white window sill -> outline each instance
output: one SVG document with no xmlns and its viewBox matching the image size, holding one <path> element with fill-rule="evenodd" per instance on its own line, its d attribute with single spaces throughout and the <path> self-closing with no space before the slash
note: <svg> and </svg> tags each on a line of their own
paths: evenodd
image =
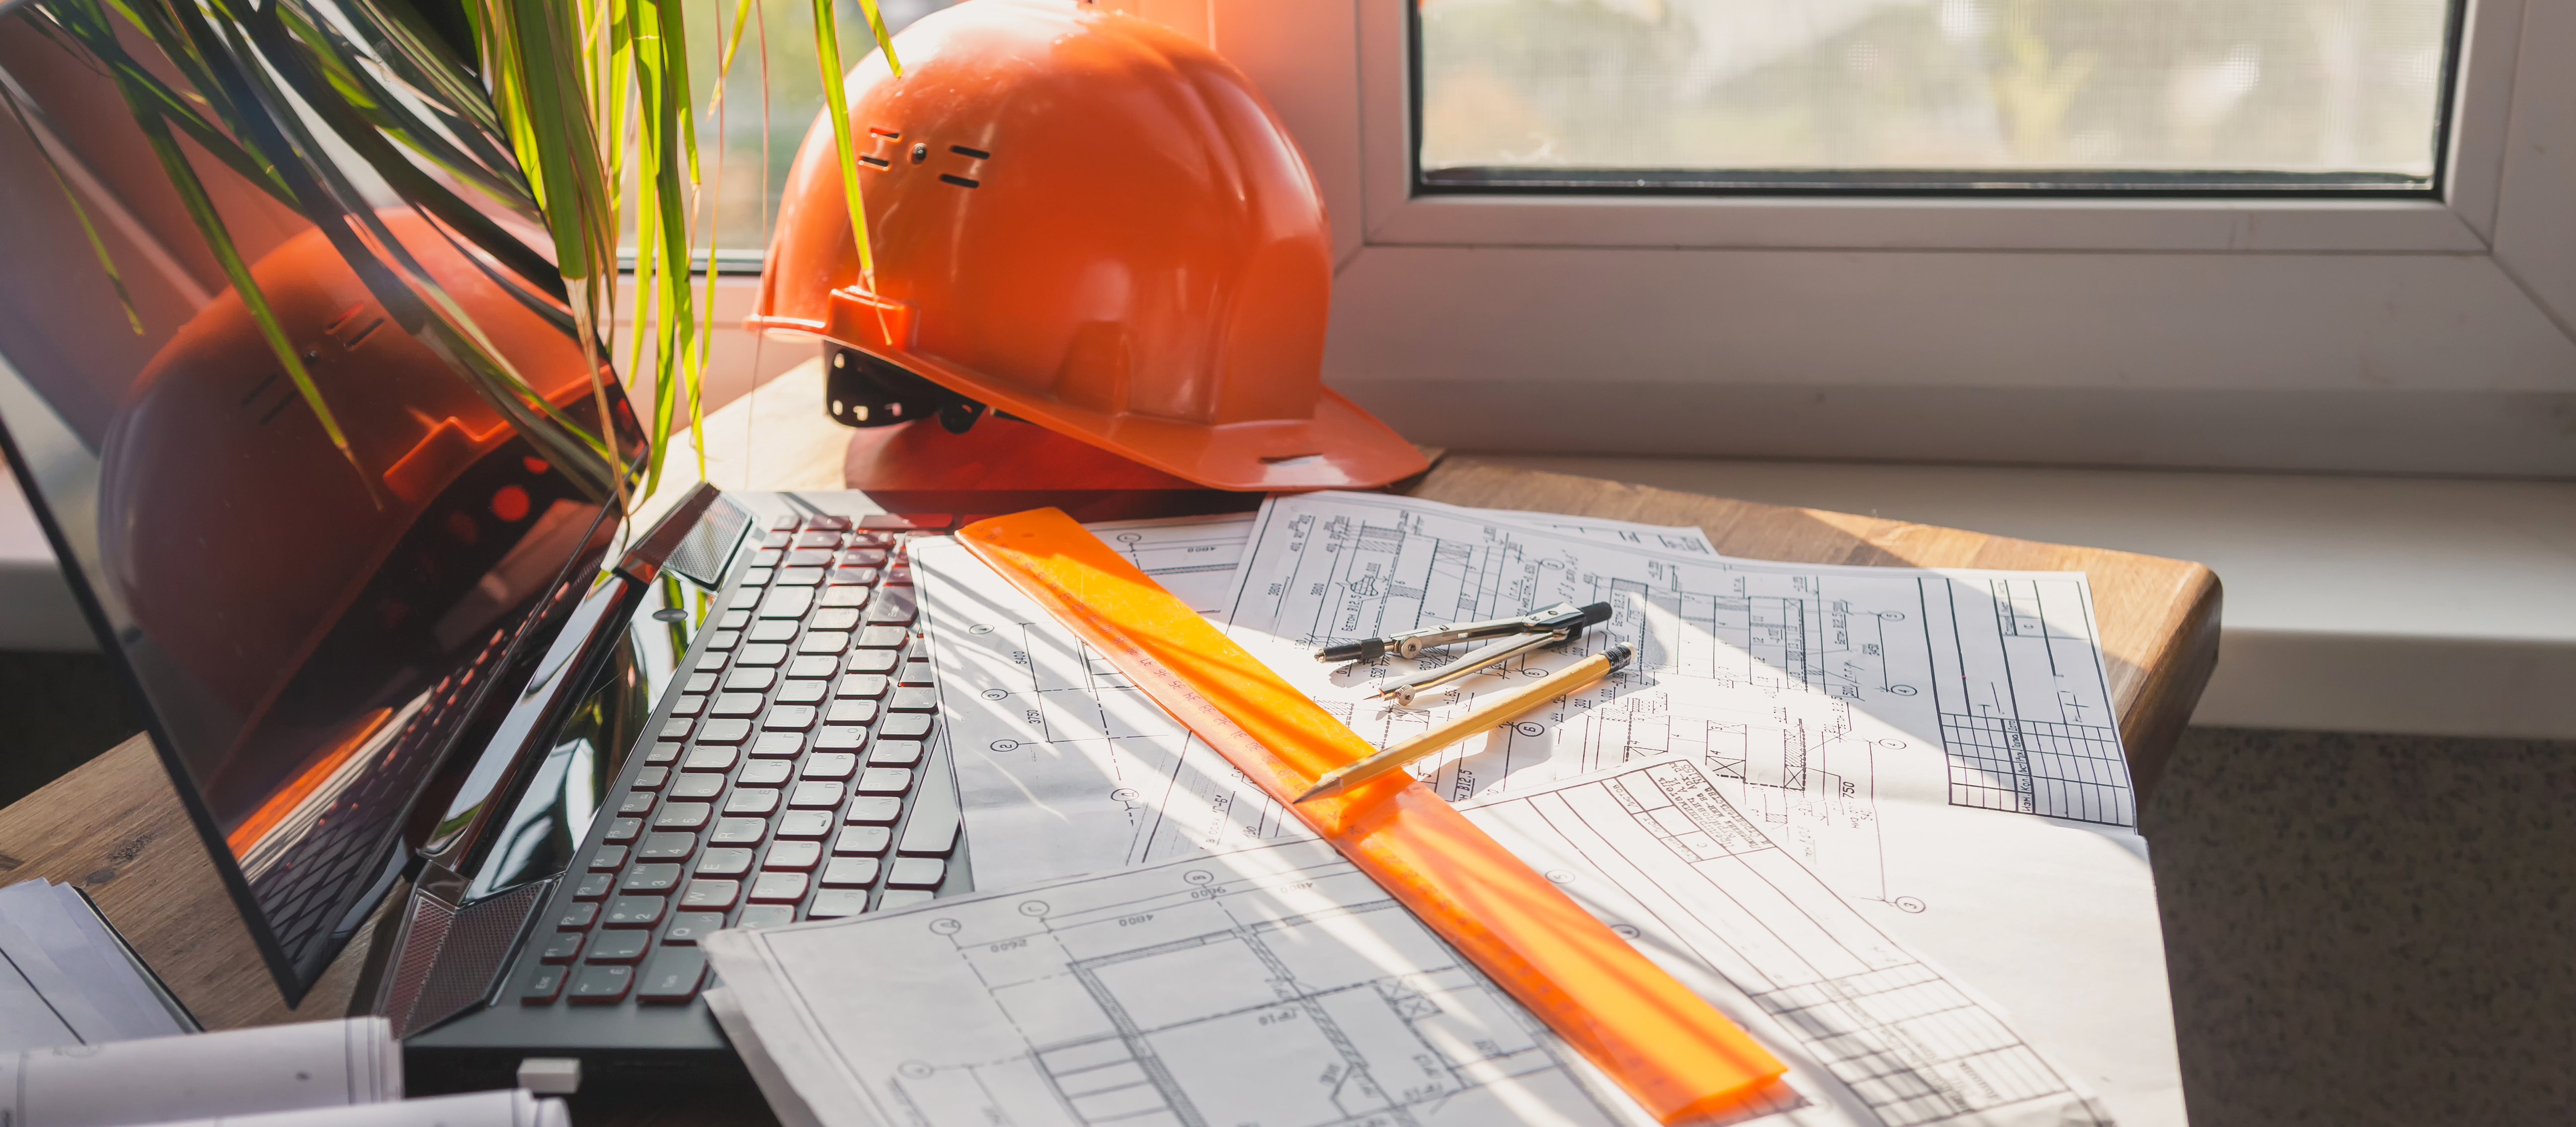
<svg viewBox="0 0 2576 1127">
<path fill-rule="evenodd" d="M 1859 513 L 2046 541 L 2098 546 L 2198 561 L 2216 570 L 2225 588 L 2220 662 L 2192 722 L 2203 725 L 2499 737 L 2576 738 L 2576 574 L 2576 483 L 2410 478 L 1478 454 L 1507 464 L 1756 501 Z"/>
</svg>

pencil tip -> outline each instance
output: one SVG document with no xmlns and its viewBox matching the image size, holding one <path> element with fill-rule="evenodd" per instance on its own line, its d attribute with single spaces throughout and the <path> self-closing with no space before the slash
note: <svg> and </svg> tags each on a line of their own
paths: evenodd
<svg viewBox="0 0 2576 1127">
<path fill-rule="evenodd" d="M 1338 780 L 1326 779 L 1320 781 L 1293 799 L 1292 804 L 1301 804 L 1312 799 L 1326 795 L 1338 789 Z"/>
</svg>

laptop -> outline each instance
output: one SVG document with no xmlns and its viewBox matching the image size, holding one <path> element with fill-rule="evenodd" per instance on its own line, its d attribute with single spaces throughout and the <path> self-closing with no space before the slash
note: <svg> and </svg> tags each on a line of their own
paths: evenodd
<svg viewBox="0 0 2576 1127">
<path fill-rule="evenodd" d="M 0 152 L 0 198 L 12 211 L 13 248 L 0 258 L 0 441 L 99 639 L 148 711 L 150 735 L 277 985 L 298 1001 L 374 920 L 357 1006 L 387 1016 L 405 1041 L 413 1092 L 509 1086 L 527 1058 L 577 1058 L 589 1086 L 745 1078 L 701 999 L 710 977 L 697 942 L 712 931 L 872 912 L 971 887 L 905 545 L 953 523 L 938 514 L 886 512 L 864 494 L 665 489 L 653 516 L 629 520 L 614 474 L 462 378 L 325 236 L 237 184 L 209 177 L 218 203 L 243 216 L 244 252 L 344 438 L 338 442 L 221 279 L 190 275 L 197 236 L 175 208 L 109 230 L 135 317 L 99 267 L 47 167 Z M 385 222 L 462 303 L 486 299 L 487 327 L 554 412 L 633 458 L 638 425 L 614 381 L 595 395 L 577 338 L 507 278 L 405 212 Z M 149 159 L 91 169 L 129 201 L 167 196 Z M 129 143 L 107 114 L 97 152 Z"/>
</svg>

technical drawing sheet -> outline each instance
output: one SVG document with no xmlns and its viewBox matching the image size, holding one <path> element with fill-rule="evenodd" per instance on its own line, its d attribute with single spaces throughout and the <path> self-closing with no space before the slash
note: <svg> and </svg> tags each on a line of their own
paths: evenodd
<svg viewBox="0 0 2576 1127">
<path fill-rule="evenodd" d="M 925 539 L 911 547 L 923 612 L 931 626 L 944 716 L 976 881 L 1001 887 L 1307 834 L 1302 825 L 1167 714 L 1109 662 L 951 539 Z M 1254 518 L 1234 516 L 1103 523 L 1086 526 L 1194 609 L 1218 610 L 1235 589 L 1234 572 Z M 1699 530 L 1606 521 L 1552 527 L 1562 534 L 1596 543 L 1649 544 L 1685 557 L 1715 559 L 1716 553 Z M 1504 514 L 1534 523 L 1548 518 L 1532 514 Z"/>
<path fill-rule="evenodd" d="M 1108 1127 L 1399 1125 L 1434 1127 L 1652 1125 L 1644 1112 L 1326 843 L 1285 842 L 816 924 L 717 933 L 706 944 L 736 1020 L 817 1121 L 830 1127 Z"/>
<path fill-rule="evenodd" d="M 1813 1105 L 1788 1117 L 1800 1123 L 2061 1127 L 2110 1123 L 2110 1114 L 2069 1071 L 2044 1056 L 1993 1006 L 1875 924 L 1780 848 L 1725 796 L 1726 787 L 1693 756 L 1667 755 L 1487 798 L 1463 807 L 1469 818 L 1791 1064 L 1790 1083 Z M 1989 916 L 1979 923 L 1990 945 L 2015 946 L 2026 959 L 2051 957 L 2046 941 Z M 2084 1004 L 2118 1008 L 2120 1000 L 2096 991 Z M 2117 1037 L 2121 1052 L 2140 1037 Z"/>
<path fill-rule="evenodd" d="M 1673 751 L 1695 755 L 1730 786 L 1729 798 L 1844 895 L 1893 902 L 1908 897 L 1909 868 L 1937 865 L 1937 842 L 1890 842 L 1882 818 L 1891 802 L 2032 814 L 2100 824 L 2125 835 L 2135 810 L 2082 575 L 1794 565 L 1672 553 L 1500 522 L 1490 513 L 1381 494 L 1320 493 L 1274 498 L 1262 511 L 1225 617 L 1236 640 L 1379 747 L 1413 736 L 1476 700 L 1624 641 L 1640 653 L 1630 670 L 1411 768 L 1455 802 Z M 1315 647 L 1449 622 L 1509 616 L 1561 601 L 1612 603 L 1614 616 L 1561 649 L 1492 667 L 1402 708 L 1369 697 L 1374 679 L 1452 660 L 1452 651 L 1336 670 L 1312 659 Z"/>
</svg>

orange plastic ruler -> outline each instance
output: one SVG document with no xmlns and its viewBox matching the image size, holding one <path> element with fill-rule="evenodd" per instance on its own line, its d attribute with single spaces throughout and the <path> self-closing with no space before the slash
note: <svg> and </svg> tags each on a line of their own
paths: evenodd
<svg viewBox="0 0 2576 1127">
<path fill-rule="evenodd" d="M 1155 701 L 1311 827 L 1667 1124 L 1732 1110 L 1785 1072 L 1784 1064 L 1406 772 L 1391 772 L 1332 797 L 1301 804 L 1287 802 L 1323 772 L 1368 754 L 1375 749 L 1066 515 L 1052 507 L 976 522 L 956 534 L 966 547 L 1110 659 Z"/>
</svg>

